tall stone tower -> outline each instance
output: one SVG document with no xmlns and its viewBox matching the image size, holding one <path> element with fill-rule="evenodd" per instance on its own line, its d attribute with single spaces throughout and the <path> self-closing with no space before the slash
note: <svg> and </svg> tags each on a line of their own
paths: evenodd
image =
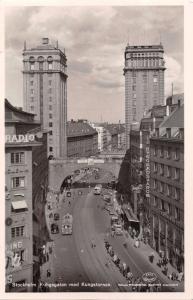
<svg viewBox="0 0 193 300">
<path fill-rule="evenodd" d="M 35 119 L 41 123 L 42 129 L 49 130 L 48 147 L 48 156 L 52 155 L 57 158 L 66 158 L 67 152 L 67 138 L 66 134 L 67 112 L 67 76 L 66 71 L 67 67 L 66 63 L 67 61 L 65 52 L 58 48 L 58 41 L 55 46 L 50 43 L 48 38 L 42 38 L 42 44 L 28 50 L 25 43 L 23 53 L 23 88 L 24 110 L 36 114 Z"/>
<path fill-rule="evenodd" d="M 164 50 L 162 44 L 157 45 L 143 46 L 131 46 L 128 44 L 125 50 L 125 65 L 124 69 L 125 83 L 125 113 L 126 135 L 126 144 L 127 150 L 130 146 L 129 143 L 129 139 L 130 127 L 132 123 L 140 121 L 146 111 L 153 106 L 160 105 L 164 103 L 164 78 L 165 64 L 163 56 Z"/>
</svg>

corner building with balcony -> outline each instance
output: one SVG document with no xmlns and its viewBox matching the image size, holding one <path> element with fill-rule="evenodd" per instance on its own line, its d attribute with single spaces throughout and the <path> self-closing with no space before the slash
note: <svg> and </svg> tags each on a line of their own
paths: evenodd
<svg viewBox="0 0 193 300">
<path fill-rule="evenodd" d="M 162 44 L 158 45 L 140 46 L 131 46 L 128 44 L 125 50 L 125 64 L 124 68 L 125 84 L 125 114 L 126 136 L 126 144 L 127 150 L 130 146 L 129 141 L 130 127 L 133 122 L 139 122 L 143 116 L 145 112 L 155 105 L 160 105 L 164 104 L 164 78 L 165 64 L 163 54 L 164 56 L 164 50 Z"/>
<path fill-rule="evenodd" d="M 40 124 L 34 120 L 34 115 L 20 110 L 12 106 L 6 99 L 5 104 L 5 198 L 5 227 L 6 247 L 5 251 L 6 259 L 6 292 L 29 292 L 36 291 L 40 274 L 41 254 L 42 247 L 50 237 L 47 229 L 44 211 L 45 211 L 46 197 L 48 186 L 48 169 L 47 146 L 47 132 L 41 130 Z"/>
<path fill-rule="evenodd" d="M 56 46 L 51 44 L 48 38 L 42 38 L 42 44 L 28 50 L 25 43 L 23 53 L 23 88 L 24 110 L 31 113 L 35 114 L 35 119 L 41 123 L 42 129 L 49 130 L 48 147 L 48 154 L 58 158 L 65 158 L 67 154 L 67 137 L 66 133 L 67 111 L 67 76 L 66 71 L 67 67 L 66 63 L 67 61 L 65 53 L 60 50 L 57 42 Z"/>
<path fill-rule="evenodd" d="M 151 235 L 151 246 L 158 252 L 162 251 L 162 252 L 169 260 L 172 265 L 179 271 L 184 271 L 184 106 L 180 106 L 165 120 L 160 125 L 156 130 L 155 135 L 150 138 L 150 186 L 150 213 Z"/>
</svg>

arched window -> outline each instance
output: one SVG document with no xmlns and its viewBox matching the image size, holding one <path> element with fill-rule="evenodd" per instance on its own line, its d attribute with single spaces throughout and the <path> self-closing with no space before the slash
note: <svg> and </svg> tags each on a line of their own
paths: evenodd
<svg viewBox="0 0 193 300">
<path fill-rule="evenodd" d="M 39 56 L 38 58 L 39 66 L 39 70 L 43 70 L 44 57 L 43 56 Z"/>
<path fill-rule="evenodd" d="M 34 70 L 35 66 L 35 58 L 32 56 L 29 57 L 30 70 Z"/>
<path fill-rule="evenodd" d="M 48 62 L 48 70 L 52 70 L 53 68 L 53 57 L 52 56 L 48 56 L 47 60 Z"/>
</svg>

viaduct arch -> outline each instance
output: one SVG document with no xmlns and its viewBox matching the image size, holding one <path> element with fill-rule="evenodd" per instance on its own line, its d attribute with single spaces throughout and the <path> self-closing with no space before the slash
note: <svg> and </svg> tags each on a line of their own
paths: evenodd
<svg viewBox="0 0 193 300">
<path fill-rule="evenodd" d="M 122 159 L 114 159 L 108 158 L 106 159 L 84 159 L 62 160 L 50 160 L 49 163 L 49 186 L 57 190 L 59 189 L 65 177 L 74 173 L 75 170 L 83 168 L 92 167 L 100 168 L 108 172 L 111 172 L 117 179 L 119 174 L 121 163 L 122 163 Z"/>
</svg>

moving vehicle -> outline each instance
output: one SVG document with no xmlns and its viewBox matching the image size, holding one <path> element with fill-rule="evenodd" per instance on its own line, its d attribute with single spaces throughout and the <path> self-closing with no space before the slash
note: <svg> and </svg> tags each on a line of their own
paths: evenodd
<svg viewBox="0 0 193 300">
<path fill-rule="evenodd" d="M 111 226 L 115 225 L 113 224 L 118 224 L 119 223 L 119 219 L 118 216 L 112 216 L 111 219 Z"/>
<path fill-rule="evenodd" d="M 73 222 L 73 218 L 71 214 L 67 213 L 67 214 L 63 216 L 62 225 L 62 235 L 71 235 L 72 233 Z"/>
<path fill-rule="evenodd" d="M 100 184 L 98 185 L 96 185 L 94 189 L 94 195 L 100 195 L 102 190 L 102 185 Z"/>
<path fill-rule="evenodd" d="M 115 224 L 111 227 L 114 227 L 111 229 L 114 229 L 116 235 L 123 235 L 123 229 L 121 224 Z"/>
</svg>

